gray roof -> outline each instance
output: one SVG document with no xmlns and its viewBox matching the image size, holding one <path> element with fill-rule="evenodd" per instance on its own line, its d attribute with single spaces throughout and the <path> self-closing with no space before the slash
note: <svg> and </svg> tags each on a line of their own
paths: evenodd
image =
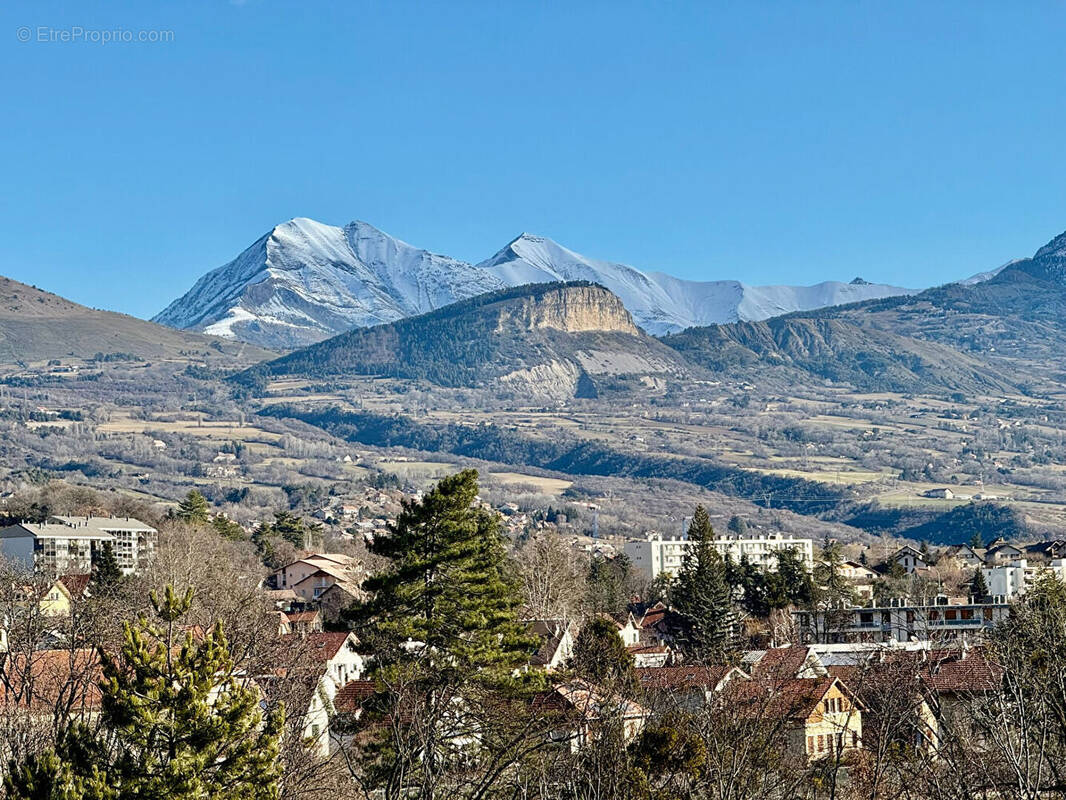
<svg viewBox="0 0 1066 800">
<path fill-rule="evenodd" d="M 87 517 L 65 516 L 53 516 L 49 518 L 49 523 L 59 523 L 66 526 L 99 531 L 156 531 L 153 527 L 134 518 L 126 517 L 109 517 L 99 516 Z"/>
<path fill-rule="evenodd" d="M 112 534 L 106 531 L 86 527 L 82 528 L 56 523 L 20 523 L 0 529 L 0 538 L 6 539 L 30 537 L 37 538 L 65 538 L 88 539 L 100 539 L 104 540 L 113 538 Z"/>
</svg>

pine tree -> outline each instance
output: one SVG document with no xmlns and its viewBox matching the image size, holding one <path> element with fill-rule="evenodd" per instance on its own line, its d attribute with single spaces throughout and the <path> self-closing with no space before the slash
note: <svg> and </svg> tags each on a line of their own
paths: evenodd
<svg viewBox="0 0 1066 800">
<path fill-rule="evenodd" d="M 816 565 L 814 572 L 814 590 L 813 605 L 816 611 L 821 611 L 824 615 L 825 623 L 830 630 L 836 630 L 850 618 L 850 609 L 855 605 L 856 597 L 854 588 L 843 572 L 844 555 L 839 543 L 830 542 L 823 548 L 820 563 Z"/>
<path fill-rule="evenodd" d="M 209 522 L 210 507 L 204 495 L 196 490 L 190 490 L 187 494 L 185 499 L 180 503 L 175 516 L 182 521 L 192 525 L 205 525 Z"/>
<path fill-rule="evenodd" d="M 419 501 L 404 500 L 402 512 L 383 535 L 375 536 L 369 550 L 388 561 L 386 567 L 363 583 L 372 598 L 351 608 L 345 614 L 369 652 L 374 652 L 377 669 L 411 660 L 409 642 L 423 643 L 417 657 L 422 668 L 441 682 L 472 678 L 484 684 L 505 681 L 516 667 L 525 662 L 536 643 L 516 620 L 520 594 L 514 574 L 507 563 L 497 514 L 473 505 L 478 492 L 477 470 L 466 470 L 442 480 Z"/>
<path fill-rule="evenodd" d="M 113 591 L 118 585 L 124 576 L 115 557 L 112 543 L 109 541 L 104 543 L 103 547 L 94 555 L 91 576 L 89 585 L 91 594 L 98 596 Z"/>
<path fill-rule="evenodd" d="M 687 552 L 673 590 L 675 608 L 685 623 L 684 647 L 693 660 L 712 662 L 723 660 L 732 648 L 737 620 L 732 601 L 732 592 L 727 580 L 725 563 L 712 544 L 714 535 L 704 509 L 700 506 L 696 510 L 688 536 L 696 542 Z"/>
<path fill-rule="evenodd" d="M 971 595 L 976 601 L 989 596 L 989 589 L 981 568 L 979 567 L 975 569 L 971 585 Z"/>
<path fill-rule="evenodd" d="M 215 531 L 224 539 L 235 541 L 246 541 L 248 538 L 240 524 L 224 515 L 220 513 L 214 516 L 210 522 Z"/>
<path fill-rule="evenodd" d="M 975 531 L 971 538 L 969 542 L 969 546 L 973 549 L 979 549 L 983 548 L 984 544 L 982 535 L 980 531 Z"/>
<path fill-rule="evenodd" d="M 710 540 L 714 538 L 714 532 L 710 522 L 709 514 L 702 505 L 697 505 L 690 523 L 687 534 L 688 538 L 693 541 L 699 541 L 703 539 Z"/>
<path fill-rule="evenodd" d="M 568 666 L 577 676 L 614 692 L 618 692 L 631 696 L 636 692 L 637 685 L 633 657 L 627 650 L 614 622 L 602 616 L 597 616 L 585 624 L 576 639 Z"/>
<path fill-rule="evenodd" d="M 220 624 L 198 643 L 188 633 L 179 636 L 181 620 L 191 606 L 192 591 L 178 597 L 169 586 L 162 601 L 151 594 L 157 622 L 143 618 L 125 627 L 125 640 L 117 658 L 102 654 L 102 706 L 100 730 L 75 725 L 59 744 L 58 751 L 13 767 L 6 782 L 8 800 L 138 800 L 142 798 L 168 798 L 178 800 L 275 800 L 279 793 L 279 746 L 282 720 L 279 713 L 262 719 L 257 693 L 234 680 L 234 665 Z"/>
</svg>

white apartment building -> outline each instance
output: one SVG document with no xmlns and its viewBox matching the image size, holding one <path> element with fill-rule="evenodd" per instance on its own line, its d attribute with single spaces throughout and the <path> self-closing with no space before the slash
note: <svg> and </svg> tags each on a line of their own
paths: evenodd
<svg viewBox="0 0 1066 800">
<path fill-rule="evenodd" d="M 814 547 L 812 539 L 796 538 L 779 534 L 750 534 L 741 536 L 735 535 L 717 536 L 711 543 L 723 558 L 728 555 L 736 562 L 745 556 L 749 562 L 762 568 L 773 569 L 777 564 L 776 553 L 787 550 L 795 551 L 808 568 L 812 568 Z M 628 540 L 625 544 L 624 551 L 636 568 L 642 570 L 653 580 L 663 572 L 677 574 L 689 549 L 696 543 L 686 538 L 669 538 L 657 533 L 649 533 L 645 538 Z"/>
<path fill-rule="evenodd" d="M 21 523 L 0 529 L 0 555 L 33 569 L 58 575 L 91 572 L 93 556 L 103 551 L 105 544 L 110 543 L 119 567 L 125 575 L 133 572 L 154 553 L 157 530 L 134 518 L 52 516 L 44 523 Z"/>
<path fill-rule="evenodd" d="M 1060 580 L 1066 580 L 1066 559 L 1054 559 L 1049 562 L 1030 565 L 1026 559 L 1015 559 L 1003 565 L 981 568 L 990 596 L 1000 602 L 1010 602 L 1024 595 L 1028 585 L 1042 573 L 1048 573 Z"/>
</svg>

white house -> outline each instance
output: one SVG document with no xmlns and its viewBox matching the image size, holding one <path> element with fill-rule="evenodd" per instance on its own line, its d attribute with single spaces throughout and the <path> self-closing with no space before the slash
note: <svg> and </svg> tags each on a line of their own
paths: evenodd
<svg viewBox="0 0 1066 800">
<path fill-rule="evenodd" d="M 319 632 L 302 635 L 292 634 L 280 637 L 283 645 L 296 651 L 301 658 L 297 670 L 300 675 L 309 670 L 315 682 L 315 689 L 310 695 L 310 702 L 303 719 L 303 735 L 313 753 L 323 758 L 330 755 L 330 718 L 335 713 L 334 702 L 340 689 L 350 682 L 361 679 L 364 671 L 364 660 L 356 649 L 356 638 L 351 632 Z M 295 679 L 297 675 L 290 675 L 287 679 Z"/>
<path fill-rule="evenodd" d="M 1010 602 L 1024 595 L 1029 584 L 1039 577 L 1042 573 L 1051 575 L 1061 581 L 1066 579 L 1066 559 L 1056 559 L 1044 564 L 1030 565 L 1026 559 L 1016 559 L 1006 564 L 981 568 L 990 596 L 1000 602 Z"/>
</svg>

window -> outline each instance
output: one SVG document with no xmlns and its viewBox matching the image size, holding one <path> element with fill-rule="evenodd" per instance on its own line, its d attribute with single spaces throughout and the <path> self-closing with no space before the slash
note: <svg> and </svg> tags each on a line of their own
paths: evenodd
<svg viewBox="0 0 1066 800">
<path fill-rule="evenodd" d="M 807 738 L 807 753 L 814 753 L 814 736 L 810 735 Z"/>
<path fill-rule="evenodd" d="M 825 747 L 824 736 L 822 733 L 817 736 L 817 742 L 818 752 L 820 753 L 824 752 Z"/>
<path fill-rule="evenodd" d="M 852 747 L 858 747 L 858 737 L 857 732 L 852 731 L 851 735 L 852 743 Z"/>
</svg>

